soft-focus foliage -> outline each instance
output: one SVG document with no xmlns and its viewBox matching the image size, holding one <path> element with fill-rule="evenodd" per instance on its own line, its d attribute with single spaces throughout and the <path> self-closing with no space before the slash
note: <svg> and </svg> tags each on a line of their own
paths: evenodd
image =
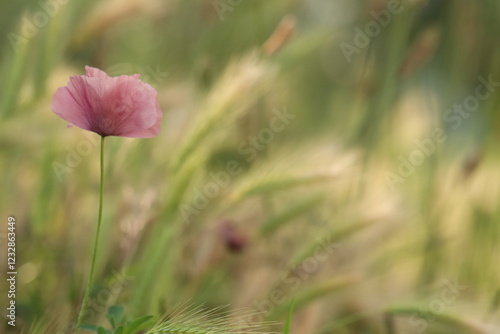
<svg viewBox="0 0 500 334">
<path fill-rule="evenodd" d="M 87 65 L 103 69 L 112 76 L 137 74 L 156 89 L 163 114 L 161 134 L 151 139 L 110 138 L 106 144 L 106 178 L 101 246 L 87 324 L 106 325 L 105 312 L 112 305 L 123 305 L 131 319 L 151 315 L 160 320 L 176 305 L 187 303 L 213 309 L 230 304 L 229 310 L 250 309 L 255 324 L 272 321 L 263 331 L 282 331 L 287 319 L 291 319 L 290 334 L 496 333 L 500 331 L 500 163 L 498 154 L 500 90 L 500 2 L 496 0 L 402 0 L 402 8 L 389 12 L 394 1 L 376 0 L 186 0 L 27 0 L 2 2 L 0 74 L 3 88 L 0 93 L 1 234 L 6 232 L 8 215 L 17 217 L 17 327 L 13 332 L 2 315 L 0 333 L 58 333 L 75 321 L 87 273 L 96 220 L 99 182 L 99 135 L 66 125 L 50 111 L 52 94 Z M 5 236 L 1 236 L 0 305 L 5 314 Z M 288 314 L 294 299 L 293 316 Z"/>
</svg>

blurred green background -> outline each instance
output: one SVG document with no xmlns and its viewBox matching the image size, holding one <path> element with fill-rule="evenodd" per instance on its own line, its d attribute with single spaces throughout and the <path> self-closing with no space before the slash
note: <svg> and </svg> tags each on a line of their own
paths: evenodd
<svg viewBox="0 0 500 334">
<path fill-rule="evenodd" d="M 178 303 L 257 310 L 256 321 L 278 321 L 270 330 L 282 331 L 291 299 L 295 300 L 291 334 L 410 333 L 500 333 L 500 164 L 498 150 L 500 123 L 500 2 L 496 0 L 357 0 L 108 0 L 2 1 L 1 37 L 0 144 L 2 234 L 1 255 L 6 251 L 7 216 L 12 215 L 17 219 L 17 328 L 11 329 L 3 315 L 0 331 L 8 333 L 64 333 L 67 325 L 75 321 L 87 275 L 97 216 L 99 180 L 99 136 L 67 125 L 49 109 L 53 93 L 73 75 L 83 75 L 85 65 L 97 67 L 114 76 L 136 73 L 158 90 L 163 116 L 161 135 L 152 139 L 109 138 L 106 144 L 106 175 L 103 232 L 91 305 L 94 311 L 87 319 L 90 324 L 104 323 L 105 308 L 123 304 L 129 317 L 151 314 L 158 318 Z M 1 274 L 1 308 L 5 314 L 7 283 Z M 6 256 L 0 257 L 1 273 L 7 272 Z"/>
</svg>

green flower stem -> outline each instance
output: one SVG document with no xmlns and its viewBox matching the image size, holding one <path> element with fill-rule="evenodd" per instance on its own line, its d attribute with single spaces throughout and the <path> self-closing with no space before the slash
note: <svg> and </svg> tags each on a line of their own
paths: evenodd
<svg viewBox="0 0 500 334">
<path fill-rule="evenodd" d="M 76 329 L 74 334 L 79 334 L 81 324 L 89 298 L 91 285 L 92 284 L 97 254 L 102 218 L 103 196 L 104 172 L 104 143 L 105 137 L 101 135 L 100 156 L 100 192 L 99 203 L 98 220 L 94 246 L 89 278 L 88 279 L 83 301 L 78 317 Z"/>
</svg>

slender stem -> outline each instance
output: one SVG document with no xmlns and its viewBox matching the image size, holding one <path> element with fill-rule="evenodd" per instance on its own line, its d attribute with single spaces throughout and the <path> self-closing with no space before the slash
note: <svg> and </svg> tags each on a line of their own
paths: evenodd
<svg viewBox="0 0 500 334">
<path fill-rule="evenodd" d="M 92 284 L 95 266 L 99 241 L 100 232 L 102 219 L 103 195 L 104 173 L 104 141 L 105 137 L 101 135 L 100 156 L 100 190 L 99 205 L 98 218 L 97 229 L 95 237 L 94 247 L 90 271 L 85 292 L 84 297 L 78 317 L 76 329 L 75 334 L 79 333 L 81 324 L 89 298 L 91 285 Z"/>
</svg>

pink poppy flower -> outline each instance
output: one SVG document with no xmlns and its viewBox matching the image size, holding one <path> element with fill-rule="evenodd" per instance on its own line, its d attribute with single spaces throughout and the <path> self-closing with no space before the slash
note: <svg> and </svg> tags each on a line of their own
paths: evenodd
<svg viewBox="0 0 500 334">
<path fill-rule="evenodd" d="M 139 79 L 139 74 L 128 76 L 111 77 L 99 69 L 86 66 L 86 76 L 72 76 L 67 86 L 58 88 L 54 95 L 51 106 L 54 113 L 72 125 L 94 132 L 102 136 L 115 136 L 141 138 L 155 137 L 159 134 L 162 115 L 158 102 L 156 90 Z"/>
</svg>

